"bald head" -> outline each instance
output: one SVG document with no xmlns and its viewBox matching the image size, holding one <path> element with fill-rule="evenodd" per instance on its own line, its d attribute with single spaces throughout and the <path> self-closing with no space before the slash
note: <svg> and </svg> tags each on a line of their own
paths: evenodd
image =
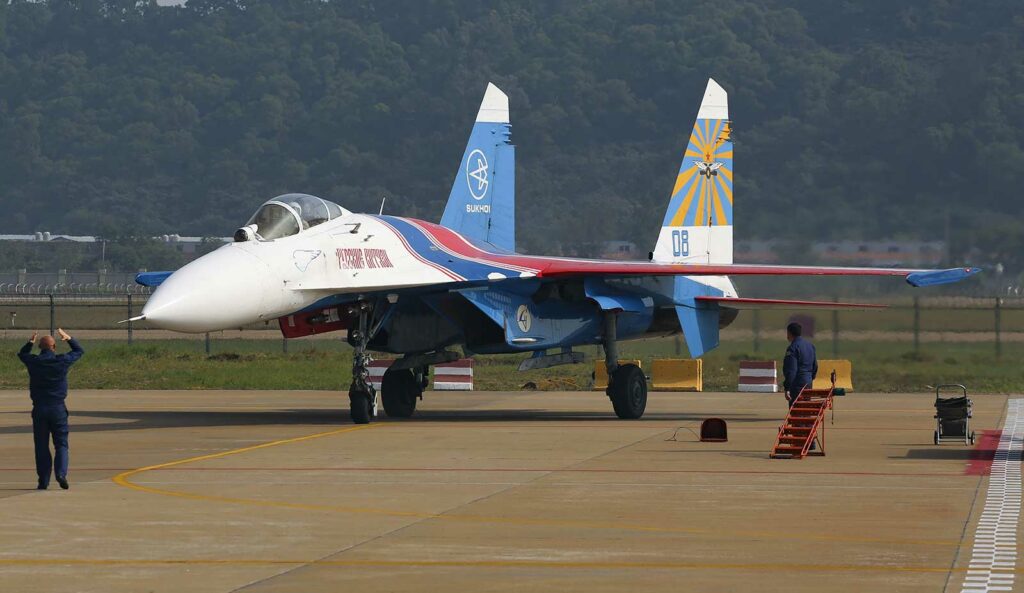
<svg viewBox="0 0 1024 593">
<path fill-rule="evenodd" d="M 56 343 L 54 338 L 48 335 L 44 335 L 39 341 L 38 345 L 39 345 L 40 350 L 48 350 L 52 351 L 56 349 L 55 348 Z"/>
</svg>

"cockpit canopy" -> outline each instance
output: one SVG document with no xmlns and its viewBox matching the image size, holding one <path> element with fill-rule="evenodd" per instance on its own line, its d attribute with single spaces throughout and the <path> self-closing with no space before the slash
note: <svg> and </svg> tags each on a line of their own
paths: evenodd
<svg viewBox="0 0 1024 593">
<path fill-rule="evenodd" d="M 260 240 L 269 241 L 293 235 L 312 227 L 348 214 L 349 212 L 332 202 L 307 194 L 291 193 L 275 197 L 263 204 L 240 231 L 255 226 L 255 237 Z"/>
</svg>

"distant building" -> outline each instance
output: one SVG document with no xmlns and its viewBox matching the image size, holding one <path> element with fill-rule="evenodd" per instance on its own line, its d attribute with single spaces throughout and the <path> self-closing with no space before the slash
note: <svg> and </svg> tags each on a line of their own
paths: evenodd
<svg viewBox="0 0 1024 593">
<path fill-rule="evenodd" d="M 835 242 L 821 242 L 812 244 L 812 252 L 821 262 L 881 266 L 916 265 L 925 266 L 936 266 L 942 264 L 947 247 L 943 241 L 837 241 Z"/>
<path fill-rule="evenodd" d="M 646 259 L 646 253 L 642 255 L 638 253 L 636 243 L 625 241 L 612 240 L 603 242 L 601 245 L 599 257 L 602 259 L 623 260 L 627 260 Z"/>
<path fill-rule="evenodd" d="M 0 234 L 0 241 L 27 242 L 33 243 L 46 242 L 64 242 L 92 244 L 105 242 L 101 238 L 94 236 L 82 236 L 59 234 L 55 234 L 48 232 L 37 232 L 33 234 Z M 227 243 L 232 241 L 232 237 L 216 237 L 182 236 L 175 234 L 166 234 L 151 238 L 171 245 L 179 252 L 187 254 L 195 254 L 204 243 L 215 242 Z"/>
<path fill-rule="evenodd" d="M 888 266 L 934 266 L 941 265 L 946 255 L 946 244 L 942 241 L 844 241 L 819 241 L 810 244 L 808 261 L 824 264 L 845 265 Z M 783 255 L 793 249 L 793 243 L 779 240 L 746 240 L 736 242 L 735 251 L 735 261 L 747 263 L 783 263 Z M 788 261 L 784 263 L 807 263 Z"/>
</svg>

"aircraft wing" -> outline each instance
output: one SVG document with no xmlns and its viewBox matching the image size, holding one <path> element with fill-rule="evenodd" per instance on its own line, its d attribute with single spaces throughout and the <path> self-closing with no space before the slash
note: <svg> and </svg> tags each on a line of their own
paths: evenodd
<svg viewBox="0 0 1024 593">
<path fill-rule="evenodd" d="M 980 272 L 980 268 L 970 267 L 937 270 L 919 269 L 866 267 L 803 266 L 736 264 L 689 264 L 638 262 L 613 262 L 578 260 L 553 260 L 538 271 L 537 277 L 561 277 L 594 275 L 617 276 L 736 276 L 750 275 L 771 276 L 895 276 L 902 277 L 911 285 L 917 287 L 954 283 Z"/>
<path fill-rule="evenodd" d="M 911 286 L 920 287 L 954 283 L 980 272 L 980 268 L 969 267 L 934 270 L 909 268 L 762 265 L 725 263 L 717 264 L 597 260 L 526 255 L 496 251 L 493 246 L 463 237 L 446 228 L 422 221 L 383 216 L 379 218 L 420 258 L 430 260 L 451 272 L 454 278 L 471 281 L 492 280 L 496 278 L 553 278 L 595 276 L 615 277 L 662 276 L 893 276 L 903 277 Z"/>
</svg>

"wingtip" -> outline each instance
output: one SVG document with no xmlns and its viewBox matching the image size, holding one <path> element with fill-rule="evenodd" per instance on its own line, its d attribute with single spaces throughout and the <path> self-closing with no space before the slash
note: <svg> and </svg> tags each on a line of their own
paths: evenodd
<svg viewBox="0 0 1024 593">
<path fill-rule="evenodd" d="M 728 119 L 728 93 L 713 78 L 709 78 L 708 81 L 698 115 L 698 119 Z"/>
<path fill-rule="evenodd" d="M 510 119 L 509 114 L 509 103 L 507 95 L 499 88 L 489 81 L 475 121 L 479 122 L 502 123 L 509 123 Z"/>
<path fill-rule="evenodd" d="M 910 273 L 906 277 L 907 283 L 915 287 L 923 287 L 955 283 L 977 274 L 983 270 L 978 267 L 964 267 L 941 270 L 934 270 Z"/>
</svg>

